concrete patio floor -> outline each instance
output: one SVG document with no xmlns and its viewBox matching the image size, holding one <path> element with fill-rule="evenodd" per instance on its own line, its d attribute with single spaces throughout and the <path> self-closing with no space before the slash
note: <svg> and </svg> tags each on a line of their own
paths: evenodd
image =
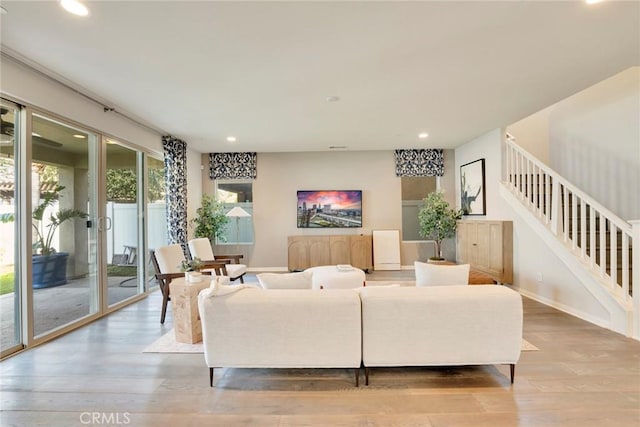
<svg viewBox="0 0 640 427">
<path fill-rule="evenodd" d="M 87 278 L 69 280 L 66 285 L 33 290 L 35 320 L 34 324 L 35 336 L 37 336 L 89 314 L 89 287 Z M 0 296 L 0 344 L 2 349 L 10 347 L 14 344 L 14 292 Z M 136 288 L 133 280 L 124 282 L 131 277 L 111 276 L 108 279 L 108 297 L 109 305 L 122 301 L 136 294 Z"/>
</svg>

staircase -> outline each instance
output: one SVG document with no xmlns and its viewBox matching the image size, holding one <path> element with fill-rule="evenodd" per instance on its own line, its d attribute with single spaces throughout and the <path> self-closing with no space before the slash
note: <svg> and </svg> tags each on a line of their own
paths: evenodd
<svg viewBox="0 0 640 427">
<path fill-rule="evenodd" d="M 640 292 L 636 292 L 635 302 L 633 295 L 633 260 L 640 258 L 640 254 L 634 252 L 632 235 L 640 229 L 640 223 L 634 229 L 631 224 L 621 219 L 577 188 L 512 141 L 507 139 L 505 153 L 505 178 L 500 191 L 513 208 L 533 226 L 537 233 L 611 314 L 611 329 L 637 339 L 640 335 Z"/>
</svg>

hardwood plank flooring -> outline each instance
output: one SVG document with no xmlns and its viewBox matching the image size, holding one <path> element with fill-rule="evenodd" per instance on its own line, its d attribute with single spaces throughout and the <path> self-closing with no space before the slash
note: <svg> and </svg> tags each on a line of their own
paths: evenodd
<svg viewBox="0 0 640 427">
<path fill-rule="evenodd" d="M 640 426 L 640 343 L 525 298 L 524 337 L 541 350 L 524 352 L 516 368 L 515 384 L 509 385 L 509 366 L 388 368 L 371 370 L 371 386 L 354 387 L 352 369 L 215 369 L 215 388 L 208 386 L 208 372 L 201 354 L 164 354 L 142 353 L 145 347 L 172 328 L 170 310 L 166 325 L 159 325 L 160 294 L 156 292 L 144 300 L 55 340 L 0 362 L 0 426 L 37 426 L 127 425 L 140 426 L 420 426 L 431 427 L 460 426 Z M 388 274 L 378 280 L 393 280 Z"/>
</svg>

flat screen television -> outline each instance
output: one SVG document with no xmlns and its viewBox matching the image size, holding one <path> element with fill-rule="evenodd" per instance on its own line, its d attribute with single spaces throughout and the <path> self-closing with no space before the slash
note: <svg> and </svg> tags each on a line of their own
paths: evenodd
<svg viewBox="0 0 640 427">
<path fill-rule="evenodd" d="M 297 191 L 297 228 L 357 228 L 362 227 L 362 190 L 327 190 L 321 191 L 314 190 L 310 191 Z"/>
</svg>

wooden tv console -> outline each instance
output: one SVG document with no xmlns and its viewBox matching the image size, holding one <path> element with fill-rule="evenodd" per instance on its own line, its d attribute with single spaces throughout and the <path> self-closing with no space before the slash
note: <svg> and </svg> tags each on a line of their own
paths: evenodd
<svg viewBox="0 0 640 427">
<path fill-rule="evenodd" d="M 326 236 L 308 235 L 288 236 L 288 270 L 293 271 L 298 271 L 317 266 L 328 265 L 348 264 L 368 272 L 373 269 L 372 240 L 372 235 L 332 235 Z"/>
</svg>

